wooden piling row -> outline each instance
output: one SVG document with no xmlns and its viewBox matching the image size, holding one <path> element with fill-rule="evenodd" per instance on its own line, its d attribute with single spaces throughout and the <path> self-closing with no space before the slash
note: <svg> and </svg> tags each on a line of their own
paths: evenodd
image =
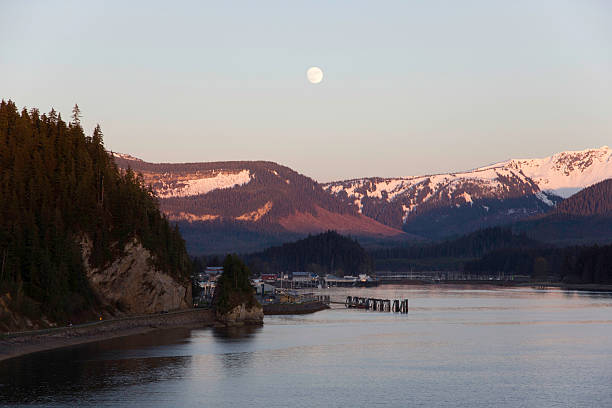
<svg viewBox="0 0 612 408">
<path fill-rule="evenodd" d="M 395 300 L 371 298 L 367 298 L 347 296 L 345 303 L 345 308 L 359 308 L 376 311 L 387 312 L 392 312 L 406 314 L 408 313 L 408 299 L 399 300 Z"/>
<path fill-rule="evenodd" d="M 316 295 L 315 298 L 318 301 L 325 304 L 330 304 L 331 302 L 330 296 L 328 295 Z"/>
</svg>

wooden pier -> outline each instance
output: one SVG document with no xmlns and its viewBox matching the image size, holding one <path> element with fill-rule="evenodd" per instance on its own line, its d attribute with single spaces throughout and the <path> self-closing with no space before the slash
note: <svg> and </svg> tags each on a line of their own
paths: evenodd
<svg viewBox="0 0 612 408">
<path fill-rule="evenodd" d="M 368 298 L 347 296 L 345 303 L 345 308 L 357 308 L 376 311 L 407 314 L 409 309 L 409 303 L 408 299 L 396 299 L 392 300 L 386 299 Z"/>
</svg>

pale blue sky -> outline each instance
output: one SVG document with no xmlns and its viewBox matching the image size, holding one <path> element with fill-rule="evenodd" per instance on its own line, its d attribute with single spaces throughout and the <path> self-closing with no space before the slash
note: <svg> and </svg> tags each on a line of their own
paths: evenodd
<svg viewBox="0 0 612 408">
<path fill-rule="evenodd" d="M 546 156 L 556 151 L 612 145 L 612 2 L 604 0 L 546 1 L 406 1 L 161 1 L 26 1 L 0 0 L 0 98 L 15 100 L 19 106 L 37 107 L 46 112 L 53 106 L 67 118 L 75 101 L 81 106 L 87 131 L 98 121 L 103 127 L 107 148 L 153 161 L 270 160 L 285 164 L 320 181 L 367 176 L 402 176 L 467 169 L 512 157 Z M 313 64 L 322 68 L 325 76 L 322 84 L 308 84 L 305 71 Z"/>
</svg>

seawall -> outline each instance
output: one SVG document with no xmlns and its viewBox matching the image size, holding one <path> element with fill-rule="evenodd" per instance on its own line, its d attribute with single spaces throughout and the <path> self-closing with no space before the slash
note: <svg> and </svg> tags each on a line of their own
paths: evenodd
<svg viewBox="0 0 612 408">
<path fill-rule="evenodd" d="M 6 359 L 35 352 L 70 346 L 130 335 L 143 333 L 161 329 L 180 327 L 204 327 L 213 325 L 215 321 L 214 311 L 207 309 L 190 309 L 186 310 L 159 314 L 134 316 L 88 323 L 76 326 L 14 333 L 5 333 L 0 335 L 0 361 Z"/>
</svg>

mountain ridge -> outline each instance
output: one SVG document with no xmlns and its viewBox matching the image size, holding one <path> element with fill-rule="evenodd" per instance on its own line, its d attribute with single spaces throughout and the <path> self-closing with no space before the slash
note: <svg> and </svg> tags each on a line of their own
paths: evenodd
<svg viewBox="0 0 612 408">
<path fill-rule="evenodd" d="M 357 206 L 359 212 L 380 222 L 431 239 L 436 239 L 468 233 L 477 229 L 510 223 L 549 212 L 571 192 L 575 192 L 601 180 L 612 177 L 612 151 L 607 145 L 600 148 L 560 152 L 544 158 L 528 159 L 511 159 L 467 171 L 398 178 L 361 178 L 327 183 L 322 186 L 343 201 Z"/>
<path fill-rule="evenodd" d="M 322 232 L 331 229 L 350 235 L 414 240 L 423 239 L 436 239 L 468 233 L 477 229 L 506 224 L 548 213 L 563 199 L 553 192 L 566 188 L 581 189 L 592 183 L 612 176 L 612 152 L 608 146 L 597 149 L 561 152 L 544 158 L 528 159 L 511 159 L 467 171 L 408 177 L 392 178 L 372 177 L 320 183 L 283 165 L 268 161 L 228 161 L 173 163 L 150 163 L 129 155 L 114 153 L 116 163 L 123 169 L 129 167 L 141 173 L 158 197 L 161 208 L 171 220 L 192 225 L 208 223 L 225 229 L 230 222 L 238 229 L 278 234 L 302 234 Z"/>
<path fill-rule="evenodd" d="M 223 231 L 230 231 L 241 236 L 254 237 L 253 233 L 259 233 L 265 242 L 281 243 L 286 239 L 294 239 L 298 236 L 332 229 L 349 235 L 386 238 L 417 239 L 401 230 L 381 223 L 358 212 L 354 206 L 346 204 L 328 193 L 314 180 L 287 167 L 268 161 L 251 161 L 188 163 L 150 163 L 121 154 L 115 154 L 115 161 L 120 168 L 130 168 L 141 174 L 145 183 L 149 184 L 158 197 L 160 207 L 171 221 L 177 221 L 188 237 L 197 237 L 199 231 L 216 234 L 223 241 Z M 227 245 L 221 243 L 191 239 L 190 252 L 200 252 L 201 245 L 227 249 Z M 239 245 L 234 251 L 259 249 L 256 247 Z M 270 241 L 270 233 L 275 237 Z"/>
</svg>

